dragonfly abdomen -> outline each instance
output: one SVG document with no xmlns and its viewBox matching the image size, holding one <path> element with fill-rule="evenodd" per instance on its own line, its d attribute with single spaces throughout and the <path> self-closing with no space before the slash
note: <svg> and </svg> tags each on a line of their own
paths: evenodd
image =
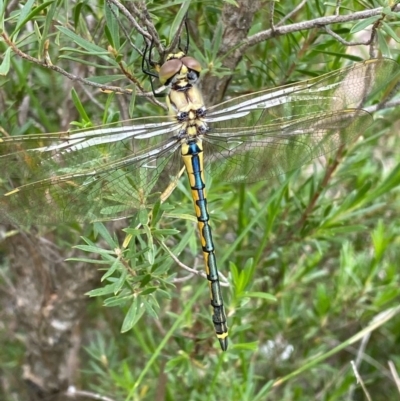
<svg viewBox="0 0 400 401">
<path fill-rule="evenodd" d="M 197 137 L 182 143 L 182 148 L 181 152 L 188 176 L 195 208 L 198 224 L 205 264 L 205 269 L 210 290 L 211 304 L 213 311 L 212 319 L 217 337 L 223 350 L 227 350 L 227 341 L 228 331 L 222 296 L 218 274 L 218 270 L 215 257 L 211 226 L 209 224 L 209 216 L 207 208 L 207 204 L 205 184 L 203 164 L 203 150 L 201 138 Z"/>
</svg>

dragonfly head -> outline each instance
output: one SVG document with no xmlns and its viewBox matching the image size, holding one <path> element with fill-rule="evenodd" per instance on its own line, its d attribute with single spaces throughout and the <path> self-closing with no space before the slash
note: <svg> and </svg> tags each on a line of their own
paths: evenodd
<svg viewBox="0 0 400 401">
<path fill-rule="evenodd" d="M 160 83 L 166 86 L 170 86 L 176 90 L 185 90 L 197 83 L 200 77 L 201 67 L 200 63 L 194 58 L 186 56 L 183 52 L 168 55 L 164 64 L 160 67 L 159 74 Z"/>
</svg>

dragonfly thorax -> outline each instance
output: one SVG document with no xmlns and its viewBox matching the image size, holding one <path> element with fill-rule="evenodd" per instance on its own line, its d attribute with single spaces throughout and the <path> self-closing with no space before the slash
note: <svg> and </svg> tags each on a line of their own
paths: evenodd
<svg viewBox="0 0 400 401">
<path fill-rule="evenodd" d="M 171 89 L 167 97 L 167 103 L 170 113 L 180 124 L 179 133 L 179 137 L 193 137 L 205 134 L 209 129 L 205 121 L 206 113 L 206 109 L 204 105 L 200 90 L 195 85 L 183 91 L 179 91 Z"/>
<path fill-rule="evenodd" d="M 192 110 L 188 112 L 178 113 L 179 117 L 177 116 L 181 124 L 179 130 L 178 136 L 184 143 L 194 138 L 196 138 L 205 134 L 209 131 L 209 127 L 202 117 L 200 117 L 196 110 Z"/>
<path fill-rule="evenodd" d="M 171 88 L 166 100 L 169 111 L 171 115 L 178 116 L 178 114 L 182 115 L 182 113 L 188 113 L 192 111 L 196 114 L 196 118 L 198 115 L 205 116 L 205 108 L 200 90 L 195 85 L 191 85 L 184 90 L 175 90 Z"/>
<path fill-rule="evenodd" d="M 191 119 L 201 119 L 205 117 L 206 115 L 206 108 L 203 106 L 198 109 L 193 110 L 192 108 L 189 112 L 187 111 L 178 111 L 177 115 L 177 119 L 179 122 L 183 122 L 188 120 Z M 196 115 L 191 115 L 191 113 L 193 113 Z"/>
</svg>

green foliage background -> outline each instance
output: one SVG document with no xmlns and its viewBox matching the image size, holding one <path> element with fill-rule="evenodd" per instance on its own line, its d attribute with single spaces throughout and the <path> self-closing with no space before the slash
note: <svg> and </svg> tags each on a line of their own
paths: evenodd
<svg viewBox="0 0 400 401">
<path fill-rule="evenodd" d="M 341 156 L 335 154 L 276 179 L 246 186 L 230 185 L 214 181 L 209 183 L 209 203 L 219 268 L 229 279 L 230 287 L 224 289 L 231 339 L 229 350 L 222 354 L 214 337 L 205 280 L 200 277 L 174 284 L 173 280 L 186 274 L 170 257 L 167 248 L 188 266 L 203 265 L 188 184 L 184 178 L 163 206 L 157 205 L 149 222 L 145 213 L 118 229 L 110 225 L 72 226 L 58 239 L 63 247 L 77 246 L 88 254 L 84 260 L 102 263 L 103 282 L 89 293 L 92 297 L 82 326 L 83 340 L 79 373 L 79 387 L 116 399 L 167 400 L 323 400 L 364 399 L 364 392 L 357 383 L 350 361 L 357 360 L 358 371 L 372 399 L 397 399 L 398 391 L 388 367 L 389 360 L 400 370 L 399 336 L 400 322 L 397 311 L 400 297 L 399 276 L 400 244 L 400 196 L 399 107 L 384 109 L 374 114 L 375 124 Z M 190 54 L 199 59 L 204 67 L 203 78 L 232 75 L 226 98 L 322 74 L 368 58 L 369 46 L 347 47 L 321 29 L 310 29 L 279 36 L 247 49 L 235 72 L 223 67 L 224 55 L 217 54 L 222 33 L 218 24 L 224 1 L 192 1 L 188 8 L 190 43 Z M 13 38 L 20 49 L 34 57 L 41 57 L 47 38 L 52 63 L 92 81 L 132 88 L 116 63 L 121 59 L 128 70 L 150 91 L 148 79 L 141 71 L 141 57 L 127 42 L 119 49 L 114 40 L 121 34 L 120 43 L 124 43 L 125 34 L 119 25 L 110 22 L 105 30 L 106 8 L 102 1 L 39 2 L 24 16 L 19 8 L 3 23 L 7 30 L 20 23 L 20 33 Z M 60 131 L 73 121 L 79 126 L 114 121 L 120 118 L 156 115 L 166 112 L 138 96 L 109 95 L 71 82 L 65 77 L 13 55 L 4 41 L 0 45 L 3 55 L 2 72 L 7 74 L 0 77 L 1 103 L 0 125 L 3 134 L 12 135 Z M 2 399 L 10 401 L 17 388 L 24 346 L 17 338 L 5 338 L 5 330 L 0 338 L 4 346 L 0 362 L 9 391 L 3 390 Z M 148 3 L 148 8 L 156 29 L 167 45 L 172 36 L 181 2 L 165 1 Z M 399 14 L 389 15 L 377 33 L 377 56 L 400 60 L 398 37 Z M 306 21 L 333 14 L 335 3 L 309 2 L 285 24 Z M 249 35 L 268 29 L 270 3 L 262 1 Z M 345 1 L 340 12 L 347 14 L 389 4 L 385 2 Z M 363 20 L 330 26 L 347 41 L 354 40 Z M 275 2 L 275 23 L 288 14 L 299 2 Z M 361 343 L 349 340 L 371 324 L 386 318 L 384 325 L 374 327 Z M 120 16 L 132 42 L 141 49 L 144 39 Z M 5 278 L 12 269 L 3 250 L 2 268 Z M 22 120 L 19 110 L 24 101 L 29 101 L 29 112 Z M 116 59 L 106 48 L 111 43 L 118 52 Z M 132 236 L 123 248 L 124 233 Z M 7 280 L 2 278 L 1 287 L 7 288 Z"/>
</svg>

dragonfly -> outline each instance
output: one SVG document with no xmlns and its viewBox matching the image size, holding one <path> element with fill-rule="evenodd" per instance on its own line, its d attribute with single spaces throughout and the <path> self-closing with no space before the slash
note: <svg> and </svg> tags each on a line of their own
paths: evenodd
<svg viewBox="0 0 400 401">
<path fill-rule="evenodd" d="M 269 179 L 274 176 L 293 170 L 354 140 L 372 124 L 373 118 L 364 108 L 399 75 L 400 66 L 390 59 L 373 59 L 311 79 L 271 89 L 266 89 L 237 97 L 208 108 L 204 104 L 199 84 L 201 66 L 197 59 L 187 56 L 187 48 L 170 54 L 152 73 L 143 65 L 144 72 L 158 79 L 168 90 L 166 101 L 169 111 L 168 115 L 139 118 L 106 125 L 54 133 L 44 133 L 16 136 L 6 136 L 0 132 L 0 167 L 3 177 L 9 188 L 0 195 L 0 221 L 21 225 L 48 224 L 56 222 L 110 220 L 129 217 L 159 201 L 186 169 L 193 200 L 210 294 L 214 329 L 222 350 L 228 349 L 228 330 L 207 203 L 206 181 L 208 176 L 216 177 L 225 182 L 246 183 Z M 151 68 L 155 67 L 150 48 L 143 58 Z"/>
</svg>

